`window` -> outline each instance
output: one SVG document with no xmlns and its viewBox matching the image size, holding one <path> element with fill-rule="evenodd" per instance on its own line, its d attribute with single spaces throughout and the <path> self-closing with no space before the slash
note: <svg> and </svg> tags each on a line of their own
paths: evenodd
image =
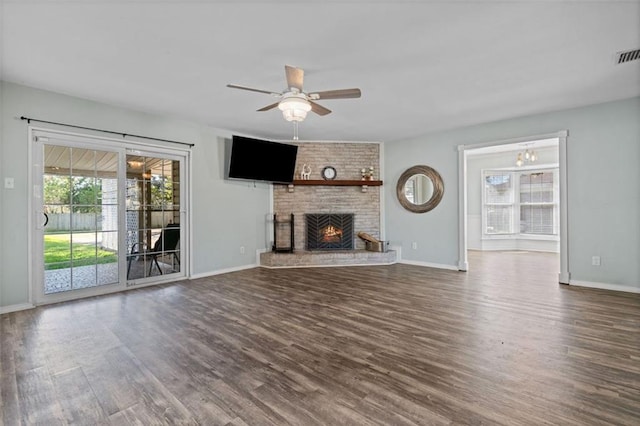
<svg viewBox="0 0 640 426">
<path fill-rule="evenodd" d="M 554 183 L 557 179 L 554 179 L 554 171 L 547 170 L 529 173 L 523 173 L 519 175 L 520 203 L 520 234 L 527 234 L 550 235 L 557 235 L 556 205 L 554 193 L 557 193 Z"/>
<path fill-rule="evenodd" d="M 484 185 L 484 203 L 483 214 L 485 221 L 485 234 L 512 234 L 514 231 L 514 206 L 515 200 L 513 188 L 513 172 L 487 171 L 483 179 Z"/>
<path fill-rule="evenodd" d="M 483 233 L 488 236 L 495 235 L 522 236 L 548 236 L 557 237 L 558 233 L 559 211 L 558 207 L 559 193 L 559 168 L 532 170 L 483 170 L 483 207 L 482 211 L 483 221 Z"/>
</svg>

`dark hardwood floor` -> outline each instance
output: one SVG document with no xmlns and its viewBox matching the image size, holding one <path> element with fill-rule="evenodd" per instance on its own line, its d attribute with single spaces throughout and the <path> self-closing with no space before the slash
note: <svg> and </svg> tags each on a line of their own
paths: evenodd
<svg viewBox="0 0 640 426">
<path fill-rule="evenodd" d="M 558 256 L 539 254 L 471 252 L 471 272 L 465 273 L 406 265 L 276 270 L 256 269 L 59 304 L 1 316 L 0 359 L 2 419 L 5 425 L 65 424 L 339 425 L 493 424 L 516 425 L 542 425 L 640 424 L 640 295 L 557 285 Z"/>
</svg>

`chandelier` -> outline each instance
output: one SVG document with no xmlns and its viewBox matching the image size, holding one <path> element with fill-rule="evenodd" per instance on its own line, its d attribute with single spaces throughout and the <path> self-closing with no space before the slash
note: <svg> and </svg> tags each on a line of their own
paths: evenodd
<svg viewBox="0 0 640 426">
<path fill-rule="evenodd" d="M 523 152 L 525 153 L 519 152 L 517 155 L 516 162 L 516 166 L 520 167 L 524 165 L 526 163 L 532 163 L 536 161 L 537 160 L 537 156 L 535 152 L 536 151 L 530 150 L 528 148 Z"/>
</svg>

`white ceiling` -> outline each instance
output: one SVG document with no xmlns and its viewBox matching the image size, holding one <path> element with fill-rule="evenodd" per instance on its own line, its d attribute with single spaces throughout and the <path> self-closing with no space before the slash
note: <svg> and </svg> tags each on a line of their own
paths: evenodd
<svg viewBox="0 0 640 426">
<path fill-rule="evenodd" d="M 228 82 L 281 92 L 285 87 L 284 64 L 305 68 L 305 91 L 360 87 L 362 98 L 318 102 L 334 111 L 323 118 L 312 114 L 300 125 L 300 139 L 394 141 L 445 129 L 632 97 L 640 95 L 640 61 L 615 66 L 615 52 L 640 47 L 640 1 L 355 1 L 197 1 L 3 0 L 1 74 L 4 80 L 124 107 L 191 120 L 246 135 L 276 139 L 290 139 L 294 131 L 277 110 L 262 113 L 255 110 L 275 101 L 268 95 L 225 88 Z"/>
</svg>

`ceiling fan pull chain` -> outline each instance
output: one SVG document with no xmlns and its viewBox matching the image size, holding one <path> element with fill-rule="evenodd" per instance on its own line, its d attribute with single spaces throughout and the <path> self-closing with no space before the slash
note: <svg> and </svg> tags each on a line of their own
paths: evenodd
<svg viewBox="0 0 640 426">
<path fill-rule="evenodd" d="M 299 139 L 298 136 L 298 123 L 297 121 L 293 121 L 294 131 L 293 140 L 296 141 Z"/>
</svg>

